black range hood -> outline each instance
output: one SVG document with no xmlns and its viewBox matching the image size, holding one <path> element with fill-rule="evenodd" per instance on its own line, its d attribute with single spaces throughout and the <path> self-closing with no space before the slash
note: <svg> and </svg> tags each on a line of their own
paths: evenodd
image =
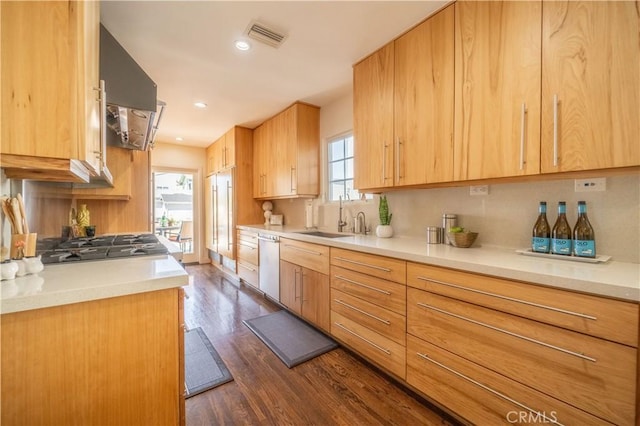
<svg viewBox="0 0 640 426">
<path fill-rule="evenodd" d="M 119 147 L 138 150 L 145 150 L 151 147 L 164 106 L 163 102 L 157 100 L 157 86 L 153 81 L 103 25 L 100 26 L 100 79 L 105 81 L 106 86 L 107 120 L 107 143 Z"/>
</svg>

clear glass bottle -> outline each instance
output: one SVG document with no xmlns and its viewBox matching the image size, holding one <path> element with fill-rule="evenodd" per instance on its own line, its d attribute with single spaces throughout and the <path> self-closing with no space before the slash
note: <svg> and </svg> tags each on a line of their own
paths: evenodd
<svg viewBox="0 0 640 426">
<path fill-rule="evenodd" d="M 546 216 L 546 202 L 541 201 L 539 205 L 539 214 L 532 231 L 532 241 L 531 246 L 533 252 L 544 253 L 549 253 L 550 249 L 550 239 L 551 229 Z"/>
<path fill-rule="evenodd" d="M 551 253 L 554 254 L 571 256 L 572 251 L 572 235 L 571 228 L 566 217 L 566 203 L 562 201 L 558 203 L 558 216 L 551 233 Z"/>
<path fill-rule="evenodd" d="M 573 233 L 573 255 L 583 257 L 596 257 L 595 236 L 594 231 L 588 219 L 586 209 L 586 201 L 578 201 L 578 218 Z"/>
</svg>

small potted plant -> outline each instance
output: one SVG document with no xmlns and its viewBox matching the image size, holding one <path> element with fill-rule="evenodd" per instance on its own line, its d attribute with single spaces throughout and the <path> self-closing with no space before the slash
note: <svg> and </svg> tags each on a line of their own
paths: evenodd
<svg viewBox="0 0 640 426">
<path fill-rule="evenodd" d="M 392 237 L 393 233 L 393 229 L 391 225 L 392 214 L 389 213 L 389 209 L 387 200 L 385 195 L 381 195 L 379 202 L 379 212 L 380 224 L 376 228 L 376 235 L 381 238 L 388 238 Z"/>
</svg>

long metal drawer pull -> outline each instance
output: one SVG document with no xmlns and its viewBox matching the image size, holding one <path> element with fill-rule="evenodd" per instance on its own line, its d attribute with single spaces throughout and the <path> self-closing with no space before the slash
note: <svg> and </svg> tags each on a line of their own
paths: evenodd
<svg viewBox="0 0 640 426">
<path fill-rule="evenodd" d="M 553 98 L 553 166 L 556 167 L 558 166 L 558 95 L 554 93 Z"/>
<path fill-rule="evenodd" d="M 300 247 L 288 244 L 286 244 L 283 246 L 291 248 L 295 250 L 301 251 L 307 253 L 319 256 L 323 255 L 321 254 L 323 253 L 307 249 L 301 248 Z"/>
<path fill-rule="evenodd" d="M 449 312 L 433 306 L 421 303 L 417 303 L 418 306 L 436 311 L 471 323 L 499 332 L 536 344 L 584 359 L 595 363 L 597 360 L 589 356 L 556 346 L 525 336 L 515 333 L 478 321 L 456 314 Z"/>
<path fill-rule="evenodd" d="M 545 416 L 544 412 L 539 412 L 497 391 L 465 375 L 431 358 L 426 354 L 416 352 L 416 355 L 434 364 L 469 382 L 503 399 L 531 412 L 542 416 L 547 422 L 561 426 L 565 425 Z"/>
<path fill-rule="evenodd" d="M 391 325 L 390 321 L 380 318 L 376 316 L 358 308 L 343 301 L 339 299 L 334 299 L 335 302 L 347 307 L 372 318 L 387 325 Z"/>
<path fill-rule="evenodd" d="M 505 296 L 471 288 L 431 279 L 426 277 L 418 276 L 417 279 L 420 280 L 434 283 L 480 294 L 524 304 L 549 310 L 570 315 L 577 316 L 581 318 L 592 320 L 597 320 L 597 317 L 589 315 L 566 310 L 520 299 Z"/>
<path fill-rule="evenodd" d="M 243 247 L 245 247 L 251 250 L 256 250 L 256 248 L 246 244 L 241 241 L 239 241 L 239 245 Z"/>
<path fill-rule="evenodd" d="M 334 324 L 349 333 L 356 337 L 357 337 L 362 340 L 379 350 L 387 354 L 387 355 L 391 355 L 391 351 L 380 346 L 352 331 L 343 325 L 339 323 L 335 322 Z"/>
<path fill-rule="evenodd" d="M 391 295 L 392 293 L 388 291 L 384 290 L 371 286 L 352 280 L 340 275 L 334 275 L 335 278 L 348 282 L 352 284 L 360 286 L 386 295 Z"/>
<path fill-rule="evenodd" d="M 348 259 L 342 257 L 336 256 L 335 259 L 349 263 L 350 263 L 371 268 L 387 272 L 391 272 L 392 270 L 388 268 L 382 267 L 361 262 Z"/>
<path fill-rule="evenodd" d="M 527 109 L 526 108 L 526 103 L 522 103 L 521 110 L 521 122 L 520 145 L 520 150 L 519 169 L 523 171 L 524 165 L 524 155 L 525 133 L 525 121 Z"/>
<path fill-rule="evenodd" d="M 241 263 L 238 263 L 238 266 L 242 267 L 253 272 L 257 271 L 256 270 L 255 268 L 252 268 L 245 265 Z"/>
</svg>

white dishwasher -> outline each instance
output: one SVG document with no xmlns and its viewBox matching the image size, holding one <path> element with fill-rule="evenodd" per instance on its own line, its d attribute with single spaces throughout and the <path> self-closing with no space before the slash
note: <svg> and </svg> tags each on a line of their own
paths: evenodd
<svg viewBox="0 0 640 426">
<path fill-rule="evenodd" d="M 279 260 L 280 256 L 279 249 L 280 240 L 278 236 L 269 234 L 262 234 L 258 233 L 259 247 L 259 289 L 271 298 L 279 302 Z"/>
</svg>

